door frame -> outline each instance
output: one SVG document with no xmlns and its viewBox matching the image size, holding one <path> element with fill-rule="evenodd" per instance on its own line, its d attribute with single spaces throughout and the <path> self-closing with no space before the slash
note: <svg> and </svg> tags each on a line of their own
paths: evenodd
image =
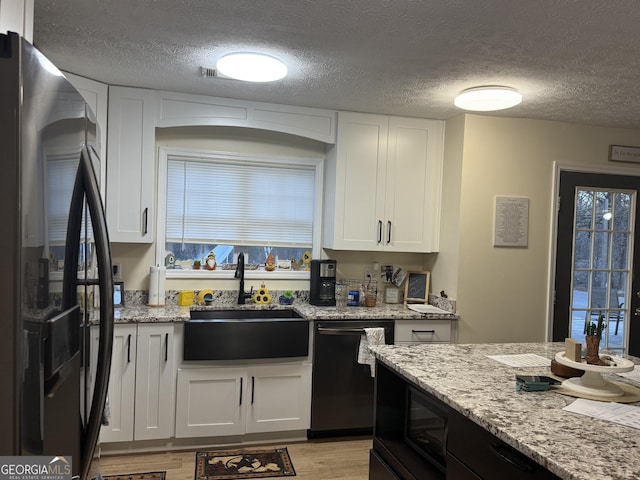
<svg viewBox="0 0 640 480">
<path fill-rule="evenodd" d="M 564 172 L 571 172 L 612 175 L 633 176 L 640 177 L 640 163 L 634 168 L 630 166 L 606 165 L 580 165 L 553 161 L 553 175 L 552 180 L 553 184 L 551 202 L 551 221 L 549 251 L 549 257 L 547 287 L 547 310 L 546 317 L 545 337 L 547 341 L 552 341 L 553 331 L 554 300 L 555 292 L 556 262 L 557 240 L 557 229 L 559 206 L 560 175 Z M 640 224 L 635 226 L 640 229 Z"/>
</svg>

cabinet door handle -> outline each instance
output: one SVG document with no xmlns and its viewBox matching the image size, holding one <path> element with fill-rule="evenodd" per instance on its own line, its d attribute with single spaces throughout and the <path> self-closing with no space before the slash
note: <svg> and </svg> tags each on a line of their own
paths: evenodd
<svg viewBox="0 0 640 480">
<path fill-rule="evenodd" d="M 131 352 L 131 334 L 128 335 L 127 348 L 127 363 L 130 363 L 131 361 L 130 350 Z"/>
<path fill-rule="evenodd" d="M 166 333 L 165 336 L 165 364 L 168 360 L 168 333 Z"/>
<path fill-rule="evenodd" d="M 143 235 L 146 235 L 148 232 L 148 208 L 145 208 L 143 212 Z"/>
<path fill-rule="evenodd" d="M 240 380 L 240 394 L 239 405 L 242 405 L 243 391 L 243 377 L 241 377 Z"/>
<path fill-rule="evenodd" d="M 383 228 L 381 220 L 378 220 L 378 231 L 377 242 L 379 245 L 382 241 L 382 228 Z"/>
<path fill-rule="evenodd" d="M 391 221 L 387 221 L 387 244 L 390 244 L 391 240 L 391 229 L 392 225 Z"/>
<path fill-rule="evenodd" d="M 412 333 L 429 333 L 434 334 L 435 332 L 435 330 L 415 330 L 411 329 Z"/>
<path fill-rule="evenodd" d="M 256 377 L 252 376 L 252 384 L 251 389 L 252 387 L 251 401 L 252 406 L 254 402 L 255 382 L 255 378 Z"/>
<path fill-rule="evenodd" d="M 534 472 L 534 466 L 530 463 L 518 453 L 502 445 L 498 444 L 491 444 L 491 449 L 499 458 L 503 460 L 507 463 L 522 471 L 527 472 Z"/>
</svg>

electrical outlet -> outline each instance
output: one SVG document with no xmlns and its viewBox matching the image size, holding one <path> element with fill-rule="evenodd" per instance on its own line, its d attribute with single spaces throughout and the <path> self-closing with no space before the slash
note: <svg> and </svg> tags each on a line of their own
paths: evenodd
<svg viewBox="0 0 640 480">
<path fill-rule="evenodd" d="M 376 277 L 376 271 L 371 267 L 365 267 L 364 270 L 364 279 L 367 280 L 378 280 Z"/>
<path fill-rule="evenodd" d="M 122 274 L 121 269 L 121 264 L 112 264 L 113 277 L 118 280 L 121 279 Z"/>
</svg>

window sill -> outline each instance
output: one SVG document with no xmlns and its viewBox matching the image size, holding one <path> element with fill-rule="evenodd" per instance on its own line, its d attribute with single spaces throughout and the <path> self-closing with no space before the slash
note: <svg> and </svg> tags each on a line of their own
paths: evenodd
<svg viewBox="0 0 640 480">
<path fill-rule="evenodd" d="M 169 269 L 166 274 L 166 278 L 175 279 L 234 279 L 235 270 L 191 270 Z M 284 280 L 288 279 L 299 280 L 308 280 L 310 277 L 310 271 L 276 270 L 270 272 L 263 270 L 245 270 L 245 280 L 258 279 L 271 279 Z"/>
</svg>

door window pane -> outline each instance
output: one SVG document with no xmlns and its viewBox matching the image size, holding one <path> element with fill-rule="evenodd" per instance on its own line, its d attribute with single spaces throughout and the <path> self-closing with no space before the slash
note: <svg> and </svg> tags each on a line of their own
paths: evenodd
<svg viewBox="0 0 640 480">
<path fill-rule="evenodd" d="M 576 187 L 574 228 L 572 288 L 570 327 L 571 337 L 583 343 L 587 324 L 597 322 L 599 316 L 603 315 L 607 324 L 602 340 L 601 348 L 624 351 L 625 342 L 625 320 L 628 316 L 628 282 L 631 269 L 630 260 L 631 235 L 630 222 L 635 197 L 632 192 L 602 190 Z"/>
</svg>

